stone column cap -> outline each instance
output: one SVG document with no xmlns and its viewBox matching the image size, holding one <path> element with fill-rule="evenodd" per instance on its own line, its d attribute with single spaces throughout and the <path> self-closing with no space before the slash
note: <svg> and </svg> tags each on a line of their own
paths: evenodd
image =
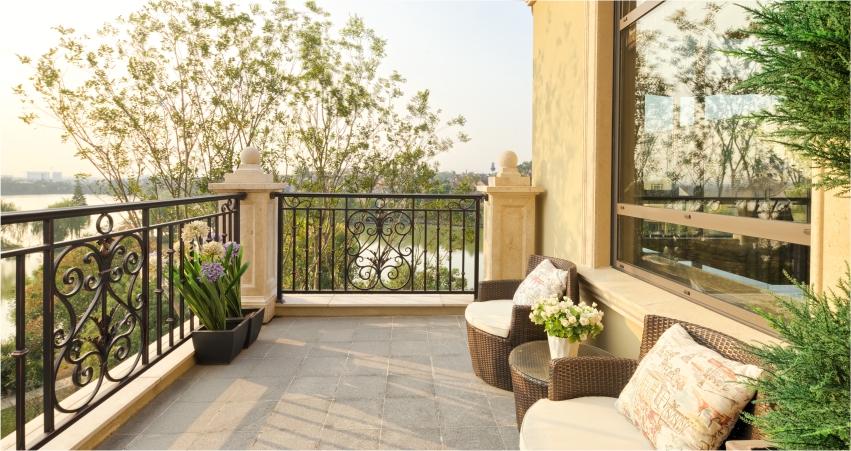
<svg viewBox="0 0 851 451">
<path fill-rule="evenodd" d="M 287 186 L 285 183 L 248 183 L 242 182 L 232 183 L 225 182 L 221 183 L 212 183 L 208 185 L 208 189 L 217 193 L 223 194 L 231 192 L 244 192 L 248 193 L 253 192 L 266 192 L 279 191 L 283 189 Z"/>
<path fill-rule="evenodd" d="M 282 183 L 275 183 L 273 175 L 264 173 L 261 166 L 261 153 L 256 147 L 248 146 L 241 151 L 240 156 L 240 166 L 232 173 L 225 174 L 223 183 L 213 183 L 208 185 L 208 188 L 219 193 L 232 192 L 250 192 L 277 191 L 283 189 L 286 185 Z"/>
<path fill-rule="evenodd" d="M 546 191 L 546 188 L 535 186 L 530 186 L 478 186 L 476 191 L 492 194 L 538 194 Z"/>
</svg>

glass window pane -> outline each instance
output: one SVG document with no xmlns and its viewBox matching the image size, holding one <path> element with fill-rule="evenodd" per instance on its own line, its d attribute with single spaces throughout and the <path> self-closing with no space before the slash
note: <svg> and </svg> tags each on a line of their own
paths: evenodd
<svg viewBox="0 0 851 451">
<path fill-rule="evenodd" d="M 618 259 L 652 273 L 735 305 L 753 304 L 774 312 L 775 303 L 766 290 L 798 297 L 800 292 L 785 276 L 784 271 L 800 282 L 809 282 L 809 247 L 790 243 L 636 218 L 620 216 L 618 220 Z"/>
<path fill-rule="evenodd" d="M 810 182 L 808 166 L 783 146 L 765 139 L 771 129 L 746 116 L 775 104 L 774 98 L 763 95 L 733 92 L 732 88 L 758 68 L 754 65 L 727 55 L 723 51 L 757 45 L 756 39 L 736 31 L 747 27 L 750 19 L 743 9 L 735 3 L 683 2 L 666 2 L 621 32 L 619 132 L 619 202 L 663 208 L 806 223 L 810 222 L 810 192 L 806 187 Z"/>
</svg>

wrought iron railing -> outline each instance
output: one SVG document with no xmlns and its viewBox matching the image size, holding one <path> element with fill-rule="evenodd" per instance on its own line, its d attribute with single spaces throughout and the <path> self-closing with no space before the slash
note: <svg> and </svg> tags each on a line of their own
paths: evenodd
<svg viewBox="0 0 851 451">
<path fill-rule="evenodd" d="M 392 194 L 281 193 L 271 193 L 278 202 L 278 291 L 281 296 L 287 293 L 349 292 L 394 293 L 403 292 L 476 294 L 478 290 L 482 195 Z"/>
<path fill-rule="evenodd" d="M 17 449 L 38 448 L 55 434 L 64 430 L 190 337 L 196 324 L 181 296 L 176 295 L 168 267 L 182 264 L 184 247 L 181 237 L 183 225 L 196 220 L 206 221 L 213 231 L 208 239 L 239 240 L 239 205 L 245 194 L 237 194 L 23 212 L 1 213 L 5 248 L 0 253 L 4 263 L 14 260 L 14 291 L 15 327 L 14 348 L 7 357 L 4 345 L 2 377 L 4 394 L 15 393 L 15 436 Z M 40 414 L 42 432 L 29 434 L 24 425 Z M 28 236 L 41 243 L 12 242 Z"/>
</svg>

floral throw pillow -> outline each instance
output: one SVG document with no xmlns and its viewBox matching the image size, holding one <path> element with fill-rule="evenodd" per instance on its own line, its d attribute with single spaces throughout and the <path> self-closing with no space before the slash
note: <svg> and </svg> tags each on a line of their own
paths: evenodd
<svg viewBox="0 0 851 451">
<path fill-rule="evenodd" d="M 561 296 L 565 289 L 567 281 L 567 272 L 557 268 L 546 258 L 525 278 L 516 291 L 513 298 L 514 304 L 519 305 L 532 305 L 535 301 L 555 294 Z"/>
<path fill-rule="evenodd" d="M 633 422 L 654 445 L 656 449 L 718 449 L 738 420 L 741 411 L 753 397 L 753 391 L 741 383 L 750 378 L 758 378 L 762 372 L 760 368 L 728 359 L 718 353 L 695 342 L 686 330 L 679 324 L 675 324 L 663 334 L 655 345 L 644 358 L 615 403 L 617 410 Z"/>
</svg>

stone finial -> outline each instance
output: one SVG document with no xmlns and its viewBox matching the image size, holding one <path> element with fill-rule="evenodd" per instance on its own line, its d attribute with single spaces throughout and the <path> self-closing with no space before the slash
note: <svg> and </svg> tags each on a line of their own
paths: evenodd
<svg viewBox="0 0 851 451">
<path fill-rule="evenodd" d="M 497 177 L 517 177 L 521 176 L 516 166 L 518 161 L 517 155 L 511 150 L 501 153 L 498 159 L 498 163 L 501 169 L 497 172 Z"/>
<path fill-rule="evenodd" d="M 224 179 L 224 184 L 211 184 L 212 189 L 225 189 L 234 188 L 228 184 L 256 184 L 258 183 L 279 185 L 274 183 L 273 175 L 264 173 L 261 164 L 261 153 L 255 146 L 247 146 L 240 153 L 240 166 L 232 173 L 225 174 Z M 251 189 L 246 186 L 240 185 L 239 190 L 244 191 Z M 276 188 L 270 188 L 272 191 Z"/>
<path fill-rule="evenodd" d="M 242 150 L 240 156 L 241 160 L 241 164 L 259 165 L 261 160 L 261 156 L 260 152 L 256 147 L 252 146 L 248 146 Z"/>
</svg>

